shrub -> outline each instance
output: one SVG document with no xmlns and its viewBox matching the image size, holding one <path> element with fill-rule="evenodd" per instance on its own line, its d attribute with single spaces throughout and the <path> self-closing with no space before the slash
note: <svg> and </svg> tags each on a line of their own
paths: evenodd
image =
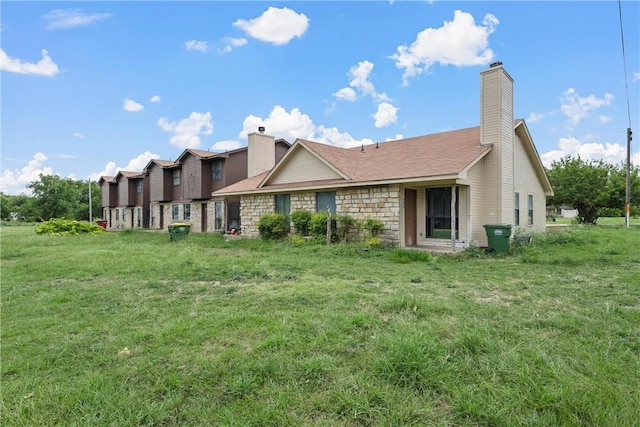
<svg viewBox="0 0 640 427">
<path fill-rule="evenodd" d="M 376 236 L 381 233 L 384 227 L 384 223 L 381 220 L 372 218 L 367 218 L 362 221 L 362 227 L 369 232 L 370 236 Z"/>
<path fill-rule="evenodd" d="M 90 234 L 98 234 L 104 232 L 105 230 L 96 224 L 85 221 L 70 220 L 64 219 L 51 219 L 51 220 L 40 223 L 35 226 L 35 233 L 40 235 L 44 234 L 55 235 L 73 235 L 89 233 Z"/>
<path fill-rule="evenodd" d="M 279 240 L 283 238 L 287 235 L 287 227 L 285 215 L 280 213 L 268 213 L 261 216 L 257 224 L 257 225 L 261 238 L 265 240 Z"/>
<path fill-rule="evenodd" d="M 310 222 L 312 217 L 312 213 L 308 211 L 304 210 L 299 210 L 291 213 L 290 217 L 295 227 L 296 234 L 304 236 L 309 235 Z"/>
<path fill-rule="evenodd" d="M 346 243 L 350 235 L 355 228 L 357 221 L 352 217 L 348 215 L 339 215 L 337 218 L 337 231 L 336 229 L 337 237 L 342 241 Z"/>
<path fill-rule="evenodd" d="M 371 249 L 382 249 L 383 246 L 380 238 L 372 236 L 368 236 L 364 241 L 364 244 L 366 248 Z"/>
<path fill-rule="evenodd" d="M 316 237 L 320 238 L 326 236 L 327 228 L 327 211 L 321 211 L 312 215 L 309 225 L 309 230 L 310 234 Z M 332 241 L 336 233 L 336 222 L 333 218 L 331 221 L 331 233 Z"/>
</svg>

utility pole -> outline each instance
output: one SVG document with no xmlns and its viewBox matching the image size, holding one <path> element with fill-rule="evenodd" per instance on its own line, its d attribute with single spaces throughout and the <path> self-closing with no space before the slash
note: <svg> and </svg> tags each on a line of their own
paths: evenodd
<svg viewBox="0 0 640 427">
<path fill-rule="evenodd" d="M 626 227 L 629 228 L 630 226 L 630 198 L 631 190 L 630 186 L 631 168 L 630 164 L 631 162 L 631 149 L 632 131 L 630 127 L 627 130 L 627 147 L 626 170 L 626 186 L 625 209 L 625 217 Z"/>
<path fill-rule="evenodd" d="M 90 177 L 88 181 L 89 187 L 89 222 L 92 222 L 92 200 L 91 185 L 91 181 Z"/>
</svg>

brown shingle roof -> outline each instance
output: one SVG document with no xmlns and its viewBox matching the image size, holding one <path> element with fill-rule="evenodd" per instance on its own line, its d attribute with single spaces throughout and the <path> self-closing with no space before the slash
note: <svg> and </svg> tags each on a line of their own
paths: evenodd
<svg viewBox="0 0 640 427">
<path fill-rule="evenodd" d="M 337 169 L 345 176 L 347 180 L 343 179 L 270 185 L 267 180 L 262 189 L 292 188 L 309 186 L 395 180 L 416 178 L 417 179 L 459 174 L 481 157 L 490 151 L 491 146 L 480 146 L 480 127 L 469 128 L 409 138 L 347 149 L 305 140 L 298 140 L 298 142 Z M 260 184 L 269 173 L 264 173 L 219 190 L 216 194 L 258 191 Z M 285 163 L 280 167 L 286 167 Z"/>
</svg>

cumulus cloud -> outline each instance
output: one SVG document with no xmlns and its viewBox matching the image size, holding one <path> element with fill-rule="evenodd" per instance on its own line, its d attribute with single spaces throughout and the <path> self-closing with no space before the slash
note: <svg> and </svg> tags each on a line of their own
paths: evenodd
<svg viewBox="0 0 640 427">
<path fill-rule="evenodd" d="M 384 102 L 380 104 L 379 103 L 377 111 L 373 116 L 375 120 L 375 127 L 379 128 L 387 126 L 392 123 L 397 122 L 397 112 L 398 108 L 388 103 Z"/>
<path fill-rule="evenodd" d="M 161 99 L 159 95 L 155 95 L 151 97 L 149 101 L 153 103 L 156 103 L 161 101 Z"/>
<path fill-rule="evenodd" d="M 485 15 L 482 25 L 476 25 L 474 18 L 471 14 L 456 10 L 452 21 L 445 21 L 442 27 L 436 28 L 428 28 L 418 33 L 416 40 L 409 45 L 402 45 L 397 47 L 397 52 L 390 57 L 396 61 L 396 67 L 403 70 L 403 85 L 408 84 L 408 78 L 418 75 L 428 70 L 433 64 L 461 66 L 486 65 L 494 59 L 494 53 L 488 46 L 488 39 L 500 21 L 492 14 Z"/>
<path fill-rule="evenodd" d="M 351 102 L 356 101 L 357 97 L 356 91 L 349 87 L 346 87 L 339 90 L 333 94 L 333 96 L 339 99 Z"/>
<path fill-rule="evenodd" d="M 128 99 L 124 99 L 124 104 L 123 106 L 124 110 L 131 112 L 136 112 L 140 111 L 144 109 L 144 106 L 137 102 L 133 100 L 126 98 Z"/>
<path fill-rule="evenodd" d="M 634 72 L 633 77 L 634 77 L 634 81 L 636 81 L 640 80 L 640 72 Z"/>
<path fill-rule="evenodd" d="M 73 135 L 75 138 L 82 139 L 84 138 L 84 134 L 83 134 L 79 132 L 75 132 Z"/>
<path fill-rule="evenodd" d="M 301 112 L 298 108 L 293 108 L 289 113 L 282 107 L 276 104 L 267 118 L 263 118 L 252 115 L 246 117 L 243 124 L 243 129 L 239 136 L 241 138 L 246 138 L 248 133 L 255 132 L 259 126 L 265 126 L 268 134 L 273 135 L 279 138 L 283 138 L 292 143 L 298 138 L 311 140 L 327 144 L 345 148 L 374 143 L 371 139 L 355 139 L 349 133 L 341 132 L 335 127 L 330 128 L 320 125 L 315 125 L 312 120 L 308 115 Z"/>
<path fill-rule="evenodd" d="M 535 123 L 541 120 L 546 115 L 543 113 L 531 113 L 527 119 L 526 118 L 526 122 L 531 123 Z"/>
<path fill-rule="evenodd" d="M 235 140 L 223 140 L 225 141 L 220 141 L 214 144 L 211 148 L 214 152 L 221 152 L 234 150 L 241 147 L 241 145 L 239 141 Z"/>
<path fill-rule="evenodd" d="M 25 187 L 31 183 L 39 179 L 40 174 L 45 175 L 53 175 L 52 168 L 44 165 L 48 158 L 42 153 L 38 151 L 33 157 L 25 166 L 19 169 L 5 169 L 0 177 L 0 191 L 6 194 L 15 195 L 23 193 L 28 195 L 32 192 Z"/>
<path fill-rule="evenodd" d="M 206 52 L 208 49 L 208 43 L 205 41 L 191 40 L 185 42 L 185 46 L 186 50 L 195 50 L 203 52 Z"/>
<path fill-rule="evenodd" d="M 85 13 L 80 9 L 69 9 L 65 10 L 61 9 L 55 9 L 42 16 L 48 22 L 46 28 L 50 30 L 65 29 L 89 25 L 95 22 L 113 17 L 111 13 Z"/>
<path fill-rule="evenodd" d="M 248 20 L 240 19 L 233 23 L 234 26 L 243 30 L 250 36 L 261 41 L 278 45 L 288 44 L 293 38 L 302 36 L 306 31 L 309 25 L 309 19 L 302 13 L 299 14 L 292 10 L 285 7 L 281 9 L 270 7 L 258 18 Z"/>
<path fill-rule="evenodd" d="M 15 59 L 8 56 L 3 49 L 0 49 L 0 69 L 10 72 L 21 74 L 30 74 L 51 77 L 56 75 L 59 71 L 57 64 L 55 64 L 49 55 L 46 49 L 41 50 L 42 57 L 37 63 L 30 63 L 19 59 Z"/>
<path fill-rule="evenodd" d="M 201 144 L 200 135 L 211 135 L 214 129 L 210 112 L 201 113 L 193 111 L 188 117 L 176 122 L 169 122 L 166 118 L 162 117 L 158 120 L 157 124 L 161 127 L 163 131 L 168 132 L 173 134 L 169 141 L 171 144 L 184 149 L 191 148 L 198 148 Z"/>
<path fill-rule="evenodd" d="M 124 166 L 117 166 L 115 162 L 111 161 L 107 162 L 104 169 L 101 172 L 93 173 L 88 177 L 93 181 L 97 181 L 102 176 L 115 176 L 120 171 L 124 171 L 141 172 L 150 160 L 160 158 L 158 154 L 145 151 L 145 152 L 133 158 Z"/>
<path fill-rule="evenodd" d="M 231 52 L 235 48 L 245 45 L 249 42 L 244 38 L 236 38 L 226 37 L 222 39 L 224 46 L 218 49 L 219 54 L 225 54 Z"/>
<path fill-rule="evenodd" d="M 570 119 L 571 123 L 575 125 L 588 116 L 590 112 L 595 111 L 604 106 L 609 106 L 614 98 L 612 94 L 606 92 L 603 98 L 599 98 L 594 95 L 591 95 L 584 97 L 578 95 L 574 88 L 570 88 L 563 93 L 561 100 L 561 112 Z"/>
<path fill-rule="evenodd" d="M 601 160 L 613 164 L 619 165 L 621 162 L 626 161 L 626 146 L 616 143 L 583 143 L 578 139 L 574 137 L 569 137 L 565 138 L 560 138 L 558 144 L 558 149 L 550 151 L 541 155 L 541 160 L 546 167 L 550 167 L 553 161 L 557 161 L 568 156 L 574 157 L 579 155 L 582 159 L 589 160 Z M 634 163 L 638 164 L 640 153 L 636 153 Z"/>
<path fill-rule="evenodd" d="M 364 95 L 368 95 L 377 100 L 382 101 L 388 101 L 389 99 L 385 93 L 377 93 L 373 84 L 369 79 L 374 67 L 374 64 L 365 60 L 350 68 L 348 75 L 350 77 L 349 86 L 358 90 Z"/>
</svg>

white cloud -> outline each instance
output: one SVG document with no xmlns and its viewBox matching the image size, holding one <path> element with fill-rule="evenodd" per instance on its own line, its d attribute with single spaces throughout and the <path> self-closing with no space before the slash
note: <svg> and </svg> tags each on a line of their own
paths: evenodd
<svg viewBox="0 0 640 427">
<path fill-rule="evenodd" d="M 104 171 L 93 173 L 88 177 L 93 181 L 98 181 L 101 176 L 115 176 L 120 171 L 124 171 L 141 172 L 150 160 L 160 158 L 158 154 L 145 151 L 145 152 L 133 158 L 123 167 L 117 166 L 115 162 L 109 161 L 105 166 Z"/>
<path fill-rule="evenodd" d="M 211 135 L 214 129 L 210 112 L 202 113 L 193 111 L 189 117 L 176 122 L 169 122 L 166 118 L 162 117 L 158 120 L 157 124 L 166 132 L 173 133 L 169 141 L 173 145 L 183 148 L 198 148 L 201 144 L 200 135 Z"/>
<path fill-rule="evenodd" d="M 336 97 L 336 98 L 351 102 L 355 101 L 357 97 L 356 91 L 349 87 L 346 87 L 339 90 L 332 95 Z"/>
<path fill-rule="evenodd" d="M 550 167 L 553 161 L 557 161 L 568 156 L 574 157 L 579 156 L 585 160 L 602 160 L 608 163 L 617 165 L 626 160 L 626 147 L 618 143 L 583 143 L 575 137 L 569 137 L 567 138 L 560 138 L 558 144 L 558 149 L 550 151 L 541 155 L 541 160 L 546 167 Z M 636 153 L 634 163 L 639 165 L 637 157 L 640 157 L 640 153 Z"/>
<path fill-rule="evenodd" d="M 243 124 L 243 129 L 239 136 L 241 138 L 246 138 L 248 133 L 255 132 L 260 125 L 266 127 L 266 133 L 280 138 L 284 138 L 292 144 L 298 138 L 311 140 L 331 145 L 342 147 L 352 147 L 374 143 L 369 139 L 364 139 L 358 140 L 352 137 L 349 133 L 341 132 L 336 128 L 328 128 L 321 125 L 317 127 L 308 115 L 301 112 L 298 108 L 294 108 L 288 113 L 282 106 L 275 105 L 268 118 L 263 118 L 252 115 L 246 117 Z"/>
<path fill-rule="evenodd" d="M 44 19 L 48 21 L 46 28 L 50 30 L 71 28 L 76 27 L 85 26 L 97 21 L 107 19 L 113 15 L 109 13 L 85 13 L 80 10 L 82 9 L 71 9 L 67 10 L 59 9 L 55 9 L 42 16 Z"/>
<path fill-rule="evenodd" d="M 633 76 L 634 80 L 635 81 L 636 81 L 640 80 L 640 72 L 634 72 Z"/>
<path fill-rule="evenodd" d="M 161 99 L 159 95 L 155 95 L 150 98 L 149 102 L 156 103 L 161 101 Z"/>
<path fill-rule="evenodd" d="M 83 134 L 79 132 L 75 132 L 73 135 L 75 138 L 82 139 L 84 138 L 84 134 Z"/>
<path fill-rule="evenodd" d="M 385 142 L 391 141 L 403 139 L 405 137 L 401 134 L 395 134 L 397 135 L 393 138 L 386 138 Z"/>
<path fill-rule="evenodd" d="M 600 115 L 599 117 L 599 121 L 604 124 L 612 120 L 610 116 Z"/>
<path fill-rule="evenodd" d="M 541 120 L 546 115 L 543 113 L 531 113 L 530 115 L 525 121 L 529 123 L 535 123 Z"/>
<path fill-rule="evenodd" d="M 206 52 L 208 49 L 208 43 L 205 41 L 192 40 L 185 42 L 185 46 L 186 50 L 195 50 L 203 52 Z"/>
<path fill-rule="evenodd" d="M 35 63 L 26 62 L 19 59 L 10 58 L 3 49 L 0 49 L 0 69 L 10 72 L 21 74 L 30 74 L 50 77 L 58 74 L 59 70 L 57 64 L 55 64 L 49 55 L 46 49 L 41 50 L 42 59 Z"/>
<path fill-rule="evenodd" d="M 140 111 L 144 109 L 144 106 L 137 102 L 128 98 L 124 100 L 124 104 L 123 106 L 124 110 L 131 112 L 136 112 Z"/>
<path fill-rule="evenodd" d="M 582 97 L 577 94 L 574 88 L 570 88 L 564 92 L 561 101 L 561 110 L 570 120 L 573 125 L 578 124 L 583 119 L 587 117 L 591 111 L 595 111 L 604 106 L 610 105 L 614 97 L 612 94 L 606 92 L 603 98 L 599 98 L 594 95 L 590 95 L 586 97 Z"/>
<path fill-rule="evenodd" d="M 0 191 L 6 194 L 17 195 L 22 193 L 30 195 L 31 191 L 25 188 L 30 183 L 39 179 L 39 175 L 53 175 L 52 167 L 43 166 L 47 158 L 42 152 L 37 152 L 25 167 L 18 169 L 5 169 L 0 177 Z"/>
<path fill-rule="evenodd" d="M 249 42 L 244 38 L 237 38 L 225 37 L 221 40 L 225 45 L 217 50 L 221 54 L 225 54 L 231 52 L 235 48 L 245 45 Z"/>
<path fill-rule="evenodd" d="M 396 61 L 396 67 L 403 70 L 403 84 L 406 85 L 409 77 L 415 76 L 429 70 L 433 64 L 461 66 L 484 65 L 489 63 L 494 57 L 494 53 L 488 46 L 488 38 L 494 31 L 499 21 L 494 15 L 490 14 L 485 15 L 482 25 L 476 25 L 474 18 L 471 14 L 456 10 L 452 21 L 445 21 L 442 27 L 436 28 L 428 28 L 418 33 L 416 39 L 410 46 L 402 45 L 397 47 L 397 52 L 390 57 Z"/>
<path fill-rule="evenodd" d="M 235 140 L 223 140 L 225 141 L 220 141 L 214 144 L 211 148 L 214 152 L 221 152 L 234 150 L 241 147 L 241 145 L 239 141 Z"/>
<path fill-rule="evenodd" d="M 303 13 L 299 14 L 292 10 L 285 7 L 281 9 L 270 7 L 260 17 L 248 20 L 239 19 L 232 24 L 243 30 L 250 36 L 261 41 L 278 45 L 286 44 L 296 37 L 301 37 L 305 32 L 309 25 L 309 20 Z"/>
<path fill-rule="evenodd" d="M 392 123 L 397 122 L 397 112 L 398 108 L 388 103 L 384 102 L 380 104 L 379 103 L 377 111 L 373 116 L 375 120 L 375 127 L 379 128 L 387 126 Z"/>
</svg>

